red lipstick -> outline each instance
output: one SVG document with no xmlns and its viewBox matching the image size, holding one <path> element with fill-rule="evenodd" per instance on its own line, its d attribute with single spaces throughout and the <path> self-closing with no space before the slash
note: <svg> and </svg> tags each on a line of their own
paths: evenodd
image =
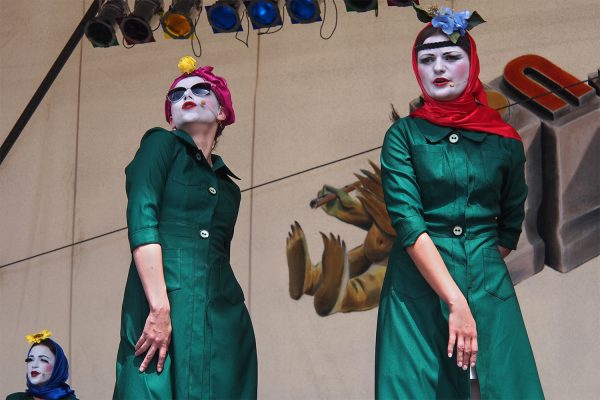
<svg viewBox="0 0 600 400">
<path fill-rule="evenodd" d="M 31 374 L 31 376 L 35 378 L 36 377 L 40 374 L 40 373 L 36 371 L 32 371 Z"/>
<path fill-rule="evenodd" d="M 196 107 L 196 105 L 195 103 L 191 101 L 188 101 L 184 103 L 182 107 L 185 110 L 190 109 Z"/>
<path fill-rule="evenodd" d="M 437 86 L 444 86 L 450 82 L 447 78 L 437 78 L 433 80 L 433 84 Z"/>
</svg>

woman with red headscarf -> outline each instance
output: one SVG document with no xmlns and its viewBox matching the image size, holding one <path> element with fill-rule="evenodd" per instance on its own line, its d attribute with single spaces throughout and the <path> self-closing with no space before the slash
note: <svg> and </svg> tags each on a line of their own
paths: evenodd
<svg viewBox="0 0 600 400">
<path fill-rule="evenodd" d="M 381 156 L 382 179 L 387 209 L 397 234 L 391 253 L 381 295 L 377 329 L 376 364 L 376 399 L 427 399 L 450 398 L 539 399 L 544 397 L 531 348 L 513 286 L 503 259 L 517 244 L 521 232 L 527 188 L 524 178 L 524 150 L 519 134 L 488 106 L 486 96 L 479 78 L 479 64 L 475 42 L 467 32 L 469 17 L 478 14 L 466 12 L 456 13 L 444 8 L 419 34 L 413 48 L 413 68 L 423 94 L 423 105 L 410 115 L 395 122 L 386 134 Z"/>
<path fill-rule="evenodd" d="M 183 73 L 172 84 L 165 98 L 165 116 L 173 131 L 155 127 L 146 133 L 133 160 L 126 169 L 128 235 L 133 257 L 126 285 L 122 309 L 121 337 L 116 366 L 116 382 L 113 399 L 255 399 L 257 394 L 257 363 L 255 338 L 249 314 L 244 303 L 244 296 L 230 265 L 230 247 L 240 203 L 240 190 L 232 178 L 237 179 L 220 157 L 212 153 L 217 140 L 224 127 L 236 121 L 230 93 L 225 79 L 213 74 L 210 66 L 196 68 L 194 58 L 184 56 L 179 65 Z"/>
</svg>

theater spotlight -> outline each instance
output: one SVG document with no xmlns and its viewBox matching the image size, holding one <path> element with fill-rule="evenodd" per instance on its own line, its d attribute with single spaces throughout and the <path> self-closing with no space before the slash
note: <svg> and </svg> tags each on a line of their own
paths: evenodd
<svg viewBox="0 0 600 400">
<path fill-rule="evenodd" d="M 304 24 L 309 23 L 316 22 L 321 20 L 320 13 L 320 9 L 318 4 L 318 0 L 286 0 L 286 8 L 293 24 L 299 23 Z"/>
<path fill-rule="evenodd" d="M 153 16 L 162 10 L 162 0 L 135 0 L 134 11 L 128 16 L 122 19 L 120 26 L 124 39 L 130 44 L 141 44 L 154 41 L 152 30 L 150 26 L 150 22 Z"/>
<path fill-rule="evenodd" d="M 275 0 L 251 0 L 244 3 L 251 21 L 254 29 L 266 28 L 278 26 L 283 24 L 278 5 Z"/>
<path fill-rule="evenodd" d="M 219 0 L 211 6 L 206 6 L 207 17 L 214 33 L 221 33 L 242 31 L 241 22 L 238 11 L 239 3 L 237 0 Z"/>
<path fill-rule="evenodd" d="M 118 45 L 118 41 L 116 35 L 114 26 L 115 26 L 119 19 L 124 17 L 126 5 L 124 3 L 125 0 L 107 0 L 101 7 L 95 18 L 87 22 L 83 31 L 94 47 L 108 47 Z"/>
<path fill-rule="evenodd" d="M 346 7 L 347 12 L 364 12 L 374 10 L 378 8 L 378 4 L 377 0 L 344 0 Z"/>
<path fill-rule="evenodd" d="M 173 0 L 169 10 L 165 13 L 161 19 L 161 24 L 165 33 L 169 37 L 176 39 L 187 39 L 194 33 L 194 27 L 193 16 L 197 15 L 201 6 L 201 0 Z"/>
<path fill-rule="evenodd" d="M 409 7 L 412 6 L 413 2 L 418 5 L 419 5 L 419 1 L 417 0 L 387 0 L 388 7 L 389 6 L 405 7 Z"/>
</svg>

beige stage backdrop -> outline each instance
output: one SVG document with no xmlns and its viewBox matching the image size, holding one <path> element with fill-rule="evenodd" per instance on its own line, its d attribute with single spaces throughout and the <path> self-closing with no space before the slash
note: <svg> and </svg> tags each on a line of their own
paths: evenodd
<svg viewBox="0 0 600 400">
<path fill-rule="evenodd" d="M 217 150 L 237 175 L 242 189 L 381 145 L 389 120 L 390 102 L 406 116 L 409 102 L 420 94 L 411 69 L 410 48 L 421 25 L 411 8 L 391 7 L 379 0 L 380 13 L 346 13 L 338 0 L 339 22 L 330 41 L 319 38 L 319 24 L 291 25 L 288 18 L 280 33 L 259 36 L 250 31 L 248 49 L 230 34 L 213 35 L 203 13 L 199 28 L 203 50 L 199 63 L 215 65 L 215 72 L 228 78 L 238 121 L 226 130 Z M 165 125 L 162 100 L 171 81 L 178 73 L 177 60 L 191 52 L 188 41 L 165 40 L 157 30 L 157 43 L 126 48 L 94 49 L 85 38 L 76 49 L 0 169 L 0 265 L 125 227 L 124 167 L 132 157 L 146 128 Z M 294 220 L 302 225 L 313 262 L 319 261 L 324 247 L 319 232 L 339 234 L 350 249 L 363 243 L 366 233 L 307 205 L 324 183 L 340 187 L 355 181 L 354 173 L 369 168 L 368 160 L 378 163 L 379 150 L 374 151 L 244 193 L 232 251 L 233 267 L 246 295 L 256 333 L 259 359 L 259 399 L 373 399 L 374 350 L 377 309 L 318 317 L 309 295 L 293 301 L 289 296 L 286 239 Z M 108 399 L 112 394 L 122 295 L 130 259 L 126 231 L 122 231 L 0 269 L 0 396 L 25 389 L 25 334 L 49 328 L 68 354 L 71 367 L 70 383 L 82 399 Z M 548 267 L 518 284 L 517 290 L 548 399 L 598 399 L 600 346 L 600 262 L 598 256 L 564 275 Z M 541 55 L 581 80 L 600 67 L 600 4 L 598 0 L 496 0 L 466 1 L 439 1 L 456 9 L 476 9 L 488 22 L 472 31 L 479 48 L 483 83 L 499 77 L 508 61 L 530 52 Z M 90 0 L 50 0 L 20 1 L 0 0 L 0 141 L 7 135 L 90 4 Z M 333 27 L 333 2 L 327 0 L 326 35 Z"/>
</svg>

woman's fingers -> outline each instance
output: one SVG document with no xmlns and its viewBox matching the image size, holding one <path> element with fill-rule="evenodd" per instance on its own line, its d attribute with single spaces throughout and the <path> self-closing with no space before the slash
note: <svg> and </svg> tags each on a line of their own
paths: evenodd
<svg viewBox="0 0 600 400">
<path fill-rule="evenodd" d="M 141 346 L 146 340 L 146 336 L 144 332 L 142 332 L 142 334 L 136 344 L 135 347 L 136 353 L 138 350 Z"/>
<path fill-rule="evenodd" d="M 456 334 L 454 331 L 450 331 L 449 337 L 448 348 L 448 357 L 451 358 L 453 354 L 456 341 Z"/>
<path fill-rule="evenodd" d="M 467 337 L 464 344 L 465 346 L 463 358 L 463 362 L 462 369 L 466 371 L 470 364 L 470 363 L 472 344 L 472 339 L 471 337 Z"/>
<path fill-rule="evenodd" d="M 162 372 L 164 365 L 167 353 L 168 348 L 168 344 L 167 344 L 160 346 L 158 361 L 157 366 L 157 370 L 158 372 Z"/>
<path fill-rule="evenodd" d="M 136 357 L 142 354 L 148 350 L 152 344 L 151 340 L 144 336 L 142 336 L 138 342 L 138 344 L 136 344 L 136 348 L 135 355 Z M 142 340 L 143 337 L 143 342 Z"/>
<path fill-rule="evenodd" d="M 470 365 L 471 367 L 475 367 L 477 358 L 478 351 L 478 347 L 477 338 L 475 335 L 472 339 L 472 349 L 471 354 Z"/>
<path fill-rule="evenodd" d="M 157 347 L 153 344 L 148 351 L 142 363 L 141 363 L 139 371 L 144 372 L 148 366 L 154 356 L 156 352 Z"/>
<path fill-rule="evenodd" d="M 460 334 L 459 333 L 457 340 L 457 363 L 458 367 L 462 367 L 463 363 L 464 352 L 465 346 L 464 341 L 464 337 Z"/>
</svg>

